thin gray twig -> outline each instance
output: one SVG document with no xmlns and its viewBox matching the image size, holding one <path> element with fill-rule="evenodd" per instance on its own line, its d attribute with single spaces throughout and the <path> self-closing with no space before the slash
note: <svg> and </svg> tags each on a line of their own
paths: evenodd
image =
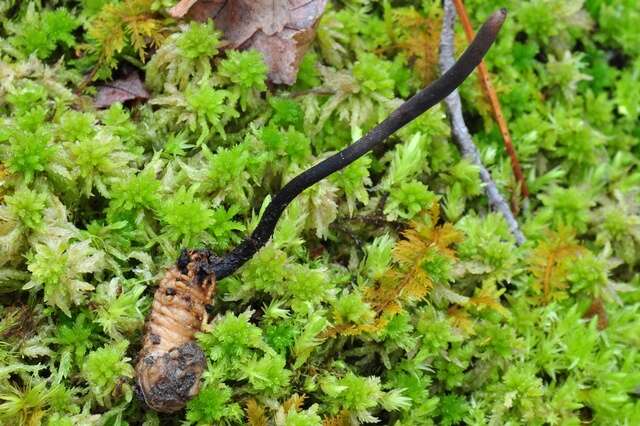
<svg viewBox="0 0 640 426">
<path fill-rule="evenodd" d="M 518 245 L 524 244 L 525 240 L 520 228 L 507 203 L 500 193 L 488 170 L 482 163 L 479 152 L 472 139 L 463 117 L 460 96 L 457 89 L 445 98 L 445 102 L 455 142 L 463 156 L 479 167 L 480 178 L 485 184 L 485 192 L 492 208 L 501 213 L 505 219 L 511 232 L 514 236 Z M 452 67 L 455 61 L 454 54 L 455 49 L 454 42 L 454 27 L 456 16 L 455 6 L 451 0 L 444 0 L 445 13 L 441 35 L 439 61 L 442 74 Z"/>
</svg>

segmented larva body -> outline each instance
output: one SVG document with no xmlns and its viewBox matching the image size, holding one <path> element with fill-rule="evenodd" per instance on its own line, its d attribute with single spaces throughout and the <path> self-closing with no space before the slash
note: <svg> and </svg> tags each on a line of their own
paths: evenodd
<svg viewBox="0 0 640 426">
<path fill-rule="evenodd" d="M 209 250 L 184 250 L 175 266 L 167 271 L 155 293 L 151 312 L 145 328 L 145 336 L 136 367 L 137 392 L 149 407 L 160 412 L 173 412 L 183 408 L 189 399 L 197 394 L 199 390 L 201 376 L 206 366 L 205 355 L 195 341 L 195 335 L 207 321 L 207 307 L 215 289 L 215 279 L 210 267 L 213 258 Z"/>
</svg>

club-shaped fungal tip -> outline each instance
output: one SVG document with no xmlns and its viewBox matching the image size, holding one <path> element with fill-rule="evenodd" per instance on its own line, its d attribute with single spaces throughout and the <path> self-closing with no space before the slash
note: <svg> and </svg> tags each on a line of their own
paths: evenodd
<svg viewBox="0 0 640 426">
<path fill-rule="evenodd" d="M 493 15 L 489 18 L 488 22 L 490 22 L 494 25 L 496 25 L 499 29 L 504 22 L 507 16 L 507 10 L 506 8 L 502 8 L 497 11 L 493 13 Z"/>
</svg>

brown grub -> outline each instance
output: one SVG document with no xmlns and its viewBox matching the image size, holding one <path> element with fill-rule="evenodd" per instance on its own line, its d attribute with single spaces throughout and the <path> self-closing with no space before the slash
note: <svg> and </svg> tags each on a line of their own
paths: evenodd
<svg viewBox="0 0 640 426">
<path fill-rule="evenodd" d="M 151 313 L 146 326 L 143 344 L 136 367 L 137 384 L 139 393 L 149 407 L 160 412 L 174 412 L 182 408 L 190 398 L 199 393 L 200 379 L 206 365 L 205 357 L 202 351 L 195 342 L 195 335 L 207 320 L 207 314 L 205 306 L 209 304 L 215 288 L 215 278 L 210 268 L 211 253 L 207 250 L 188 250 L 183 253 L 175 266 L 167 271 L 155 293 Z"/>
</svg>

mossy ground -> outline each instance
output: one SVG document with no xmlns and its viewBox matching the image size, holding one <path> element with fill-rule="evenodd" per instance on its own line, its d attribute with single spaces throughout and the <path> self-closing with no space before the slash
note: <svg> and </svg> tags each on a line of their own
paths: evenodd
<svg viewBox="0 0 640 426">
<path fill-rule="evenodd" d="M 266 83 L 266 68 L 257 52 L 223 52 L 214 25 L 173 21 L 162 11 L 173 2 L 147 0 L 0 1 L 0 423 L 10 425 L 239 424 L 262 425 L 435 424 L 640 425 L 640 212 L 638 155 L 640 151 L 640 7 L 635 0 L 471 0 L 464 3 L 476 25 L 497 7 L 508 7 L 510 16 L 487 60 L 532 195 L 518 217 L 528 242 L 518 248 L 501 217 L 489 211 L 476 168 L 457 153 L 442 106 L 431 110 L 366 157 L 305 192 L 288 209 L 269 245 L 236 274 L 220 282 L 215 301 L 215 321 L 198 339 L 210 361 L 201 394 L 180 414 L 160 417 L 143 409 L 132 393 L 133 366 L 156 280 L 184 247 L 207 246 L 223 254 L 254 227 L 268 198 L 294 175 L 358 138 L 403 100 L 437 76 L 437 50 L 442 13 L 440 1 L 390 2 L 351 0 L 331 2 L 293 87 L 273 87 Z M 509 199 L 518 200 L 511 168 L 487 102 L 474 75 L 461 87 L 465 118 L 497 185 Z M 101 80 L 122 75 L 129 66 L 139 69 L 152 95 L 148 101 L 96 110 L 91 100 Z M 457 47 L 467 44 L 458 28 Z"/>
</svg>

